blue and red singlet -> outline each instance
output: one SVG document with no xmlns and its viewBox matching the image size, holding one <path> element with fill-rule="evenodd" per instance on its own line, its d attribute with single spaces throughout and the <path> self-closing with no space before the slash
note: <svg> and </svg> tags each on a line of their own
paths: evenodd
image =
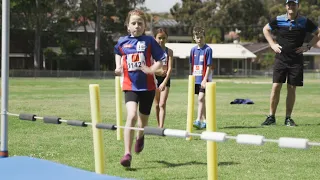
<svg viewBox="0 0 320 180">
<path fill-rule="evenodd" d="M 153 61 L 161 61 L 166 58 L 166 54 L 160 46 L 153 37 L 142 35 L 144 36 L 134 37 L 129 35 L 120 38 L 114 48 L 114 53 L 121 56 L 121 63 L 123 70 L 121 80 L 122 90 L 137 91 L 150 91 L 156 89 L 156 82 L 154 74 L 146 74 L 140 70 L 141 65 L 145 65 L 149 67 L 153 64 Z"/>
</svg>

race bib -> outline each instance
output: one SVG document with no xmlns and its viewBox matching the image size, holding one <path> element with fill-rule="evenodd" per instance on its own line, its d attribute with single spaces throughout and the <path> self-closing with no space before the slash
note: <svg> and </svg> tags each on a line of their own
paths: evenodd
<svg viewBox="0 0 320 180">
<path fill-rule="evenodd" d="M 137 53 L 133 54 L 128 54 L 127 57 L 127 67 L 128 71 L 135 71 L 140 70 L 141 66 L 146 64 L 145 59 L 145 57 L 143 53 Z"/>
<path fill-rule="evenodd" d="M 163 70 L 167 70 L 168 68 L 167 69 L 168 63 L 168 56 L 166 52 L 165 55 L 165 59 L 162 60 L 162 63 L 163 67 L 162 65 Z"/>
<path fill-rule="evenodd" d="M 138 41 L 136 47 L 136 51 L 140 52 L 144 52 L 146 48 L 146 44 L 145 41 Z"/>
<path fill-rule="evenodd" d="M 163 53 L 165 54 L 165 59 L 162 60 L 163 65 L 167 66 L 168 58 L 168 54 L 167 53 Z"/>
<path fill-rule="evenodd" d="M 202 55 L 199 56 L 199 61 L 202 62 L 204 61 L 204 56 Z"/>
<path fill-rule="evenodd" d="M 203 65 L 194 65 L 193 70 L 193 75 L 196 76 L 202 76 L 203 70 Z"/>
</svg>

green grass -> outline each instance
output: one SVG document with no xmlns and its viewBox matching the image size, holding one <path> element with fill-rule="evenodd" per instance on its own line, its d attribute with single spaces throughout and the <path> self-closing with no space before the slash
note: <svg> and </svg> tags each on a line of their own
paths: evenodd
<svg viewBox="0 0 320 180">
<path fill-rule="evenodd" d="M 261 128 L 260 125 L 268 112 L 271 84 L 243 84 L 233 83 L 229 78 L 229 82 L 217 82 L 217 117 L 218 131 L 227 133 L 234 136 L 241 133 L 263 135 L 267 138 L 276 139 L 280 137 L 296 137 L 307 138 L 313 141 L 320 141 L 319 131 L 320 127 L 320 105 L 319 80 L 306 81 L 304 87 L 298 88 L 296 103 L 294 109 L 293 118 L 299 126 L 294 128 L 283 126 L 285 111 L 285 103 L 286 87 L 283 88 L 277 114 L 277 126 Z M 41 78 L 37 79 L 19 78 L 10 78 L 9 113 L 34 113 L 40 116 L 48 116 L 52 115 L 59 116 L 65 119 L 78 119 L 90 121 L 89 84 L 100 83 L 101 99 L 101 109 L 103 122 L 115 123 L 115 107 L 114 80 L 68 79 L 55 79 Z M 127 171 L 119 165 L 119 161 L 123 154 L 123 142 L 116 140 L 116 132 L 104 131 L 104 138 L 106 161 L 106 173 L 110 175 L 147 180 L 156 179 L 163 180 L 168 179 L 207 179 L 206 152 L 206 142 L 196 138 L 190 142 L 180 138 L 147 136 L 145 150 L 139 155 L 133 155 L 133 171 Z M 317 179 L 320 175 L 319 166 L 320 158 L 319 153 L 320 147 L 312 147 L 308 150 L 281 149 L 274 143 L 267 143 L 263 146 L 241 145 L 232 140 L 225 143 L 218 143 L 218 159 L 219 163 L 218 172 L 219 179 L 255 180 L 260 179 L 291 179 Z M 21 121 L 14 117 L 9 117 L 9 155 L 30 156 L 49 160 L 87 170 L 94 171 L 94 164 L 92 134 L 91 127 L 86 128 L 69 126 L 65 124 L 57 125 L 45 124 L 40 121 L 32 122 Z M 187 105 L 187 80 L 177 80 L 173 79 L 167 107 L 167 118 L 165 124 L 167 128 L 186 129 Z M 255 105 L 232 105 L 228 104 L 236 98 L 249 98 L 254 101 Z M 148 123 L 152 126 L 156 126 L 155 114 L 153 110 Z M 241 81 L 258 81 L 271 82 L 267 79 L 244 79 Z M 236 79 L 237 83 L 242 79 Z"/>
</svg>

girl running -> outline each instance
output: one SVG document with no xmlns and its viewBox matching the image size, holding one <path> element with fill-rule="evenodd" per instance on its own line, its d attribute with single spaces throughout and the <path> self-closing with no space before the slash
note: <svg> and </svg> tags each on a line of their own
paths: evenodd
<svg viewBox="0 0 320 180">
<path fill-rule="evenodd" d="M 134 127 L 138 120 L 138 127 L 143 128 L 148 124 L 148 120 L 155 94 L 156 85 L 156 81 L 154 74 L 156 70 L 162 67 L 162 62 L 166 57 L 165 53 L 153 37 L 144 35 L 146 24 L 146 16 L 141 10 L 133 10 L 129 12 L 125 23 L 128 29 L 129 35 L 120 38 L 114 48 L 116 65 L 115 74 L 117 75 L 121 75 L 121 83 L 125 96 L 125 101 L 127 113 L 126 127 Z M 134 130 L 124 129 L 124 146 L 125 148 L 124 155 L 120 161 L 120 164 L 125 167 L 130 167 L 132 158 L 131 152 L 134 134 Z M 138 131 L 135 147 L 135 152 L 140 153 L 144 147 L 144 136 L 143 131 Z M 138 109 L 140 113 L 136 113 Z M 154 60 L 151 59 L 152 56 Z"/>
</svg>

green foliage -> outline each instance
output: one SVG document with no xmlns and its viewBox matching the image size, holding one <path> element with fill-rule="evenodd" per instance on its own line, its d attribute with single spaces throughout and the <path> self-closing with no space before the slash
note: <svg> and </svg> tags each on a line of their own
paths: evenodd
<svg viewBox="0 0 320 180">
<path fill-rule="evenodd" d="M 95 40 L 93 32 L 88 32 L 88 27 L 95 27 L 93 22 L 96 22 L 97 5 L 96 1 L 88 0 L 82 0 L 80 4 L 74 0 L 70 0 L 66 1 L 62 0 L 11 0 L 11 19 L 10 23 L 12 29 L 25 29 L 32 32 L 36 32 L 35 35 L 43 39 L 37 43 L 34 37 L 29 37 L 30 39 L 24 43 L 33 47 L 34 51 L 37 49 L 44 49 L 47 47 L 59 47 L 61 50 L 61 54 L 57 56 L 61 59 L 67 59 L 74 58 L 79 52 L 80 54 L 82 48 L 86 48 L 87 52 L 88 53 L 94 49 L 94 42 Z M 111 34 L 126 34 L 126 29 L 124 26 L 124 22 L 128 12 L 144 2 L 146 0 L 119 0 L 115 1 L 107 0 L 102 0 L 100 16 L 101 21 L 96 23 L 101 23 L 101 37 L 105 38 L 101 42 L 101 55 L 111 56 L 113 51 L 114 41 L 111 36 Z M 103 63 L 110 64 L 109 61 L 104 60 L 100 62 Z M 79 31 L 79 29 L 84 29 L 84 32 Z M 38 28 L 40 32 L 36 31 Z"/>
<path fill-rule="evenodd" d="M 182 24 L 187 29 L 195 25 L 200 25 L 204 27 L 209 31 L 213 28 L 220 28 L 220 39 L 215 39 L 214 42 L 219 42 L 224 41 L 223 37 L 225 33 L 237 29 L 241 30 L 240 37 L 245 41 L 254 41 L 261 40 L 263 26 L 269 22 L 273 18 L 286 12 L 284 0 L 209 0 L 203 1 L 183 0 L 182 4 L 176 3 L 170 10 L 170 12 L 176 20 Z M 300 10 L 301 14 L 306 16 L 316 23 L 320 14 L 320 0 L 303 0 L 300 6 Z"/>
<path fill-rule="evenodd" d="M 221 34 L 219 30 L 220 29 L 214 28 L 210 29 L 207 29 L 206 36 L 206 43 L 217 43 L 218 40 L 221 39 Z"/>
<path fill-rule="evenodd" d="M 274 65 L 275 53 L 273 52 L 269 52 L 262 54 L 262 56 L 258 58 L 261 58 L 259 59 L 261 67 L 264 69 L 270 67 L 273 63 Z"/>
</svg>

